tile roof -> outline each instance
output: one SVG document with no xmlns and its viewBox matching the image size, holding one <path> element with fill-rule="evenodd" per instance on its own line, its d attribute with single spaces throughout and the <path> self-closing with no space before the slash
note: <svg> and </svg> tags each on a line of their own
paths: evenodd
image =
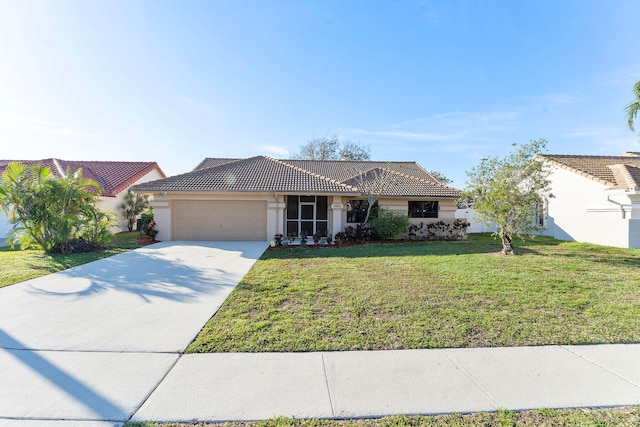
<svg viewBox="0 0 640 427">
<path fill-rule="evenodd" d="M 390 170 L 430 181 L 438 182 L 437 179 L 430 174 L 416 162 L 392 162 L 370 161 L 338 161 L 296 160 L 282 160 L 288 163 L 339 181 L 344 181 L 363 171 L 370 170 L 376 168 L 382 168 Z"/>
<path fill-rule="evenodd" d="M 158 192 L 173 191 L 236 192 L 342 193 L 359 194 L 357 175 L 364 173 L 370 178 L 375 174 L 374 170 L 387 170 L 394 175 L 393 185 L 388 186 L 384 196 L 442 197 L 459 197 L 459 190 L 441 184 L 415 162 L 364 162 L 328 161 L 278 160 L 263 155 L 246 159 L 205 159 L 191 172 L 134 186 L 136 191 Z M 419 176 L 411 175 L 404 172 L 412 172 Z"/>
<path fill-rule="evenodd" d="M 205 169 L 206 168 L 213 167 L 228 163 L 234 162 L 243 159 L 231 158 L 206 158 L 200 162 L 193 170 Z"/>
<path fill-rule="evenodd" d="M 71 161 L 52 158 L 47 159 L 35 160 L 0 160 L 0 173 L 2 173 L 8 164 L 12 162 L 19 162 L 27 164 L 39 164 L 49 168 L 54 176 L 61 177 L 65 174 L 68 168 L 73 172 L 81 168 L 83 177 L 91 179 L 95 181 L 100 185 L 102 192 L 102 196 L 109 197 L 113 197 L 130 186 L 145 175 L 155 169 L 164 177 L 165 175 L 156 162 L 136 162 L 114 161 Z"/>
<path fill-rule="evenodd" d="M 357 188 L 368 181 L 380 179 L 383 174 L 388 173 L 388 178 L 382 180 L 389 182 L 384 188 L 384 195 L 390 197 L 420 197 L 424 196 L 439 197 L 460 197 L 459 190 L 447 186 L 431 180 L 427 180 L 388 169 L 384 168 L 376 167 L 343 182 Z"/>
<path fill-rule="evenodd" d="M 552 164 L 598 182 L 612 189 L 638 189 L 640 184 L 640 153 L 627 152 L 620 156 L 598 156 L 564 155 L 546 154 L 537 156 Z"/>
</svg>

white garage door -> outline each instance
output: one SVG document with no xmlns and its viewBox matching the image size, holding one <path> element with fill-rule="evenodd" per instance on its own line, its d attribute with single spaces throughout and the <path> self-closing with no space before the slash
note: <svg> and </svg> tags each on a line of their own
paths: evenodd
<svg viewBox="0 0 640 427">
<path fill-rule="evenodd" d="M 173 240 L 257 240 L 266 241 L 267 210 L 266 201 L 186 201 L 173 201 L 172 212 L 172 234 Z"/>
</svg>

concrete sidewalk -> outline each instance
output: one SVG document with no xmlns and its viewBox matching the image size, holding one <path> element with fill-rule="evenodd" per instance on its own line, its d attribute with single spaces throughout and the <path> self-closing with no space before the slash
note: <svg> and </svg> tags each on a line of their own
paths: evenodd
<svg viewBox="0 0 640 427">
<path fill-rule="evenodd" d="M 137 250 L 0 289 L 0 426 L 91 427 L 118 426 L 130 419 L 157 421 L 213 421 L 266 419 L 274 416 L 335 418 L 372 417 L 396 414 L 425 414 L 513 409 L 632 405 L 640 404 L 640 345 L 559 346 L 507 348 L 301 353 L 234 353 L 185 355 L 181 353 L 266 248 L 266 242 L 168 242 Z"/>
<path fill-rule="evenodd" d="M 256 420 L 279 416 L 302 418 L 331 418 L 376 417 L 395 414 L 433 414 L 459 412 L 492 411 L 498 409 L 517 410 L 539 408 L 598 407 L 640 404 L 640 345 L 595 345 L 500 348 L 304 353 L 240 353 L 183 355 L 165 379 L 135 414 L 132 420 L 175 421 L 209 421 Z"/>
</svg>

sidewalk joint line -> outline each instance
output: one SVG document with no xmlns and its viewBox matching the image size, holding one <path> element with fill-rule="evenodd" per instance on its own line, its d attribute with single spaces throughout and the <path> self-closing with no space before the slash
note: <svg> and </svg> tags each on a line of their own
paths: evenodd
<svg viewBox="0 0 640 427">
<path fill-rule="evenodd" d="M 640 389 L 640 385 L 632 381 L 617 373 L 612 371 L 604 366 L 597 363 L 589 359 L 584 356 L 573 351 L 565 345 L 558 346 L 562 348 L 566 351 L 572 354 L 601 369 L 615 376 L 636 387 Z"/>
<path fill-rule="evenodd" d="M 149 392 L 138 406 L 133 410 L 131 414 L 125 422 L 131 421 L 131 420 L 135 414 L 139 411 L 167 377 L 169 374 L 175 367 L 181 358 L 184 354 L 184 352 L 178 352 L 178 356 L 174 362 L 160 379 L 157 383 Z"/>
<path fill-rule="evenodd" d="M 52 421 L 56 422 L 63 421 L 63 422 L 70 421 L 94 422 L 96 423 L 105 422 L 125 424 L 126 420 L 120 419 L 110 419 L 88 418 L 58 418 L 60 417 L 53 418 L 33 416 L 34 417 L 20 417 L 8 416 L 0 415 L 0 421 L 4 420 L 15 421 Z"/>
<path fill-rule="evenodd" d="M 35 348 L 9 347 L 0 347 L 0 350 L 17 351 L 40 352 L 74 353 L 103 353 L 126 354 L 162 354 L 179 355 L 184 353 L 181 351 L 147 351 L 125 350 L 91 350 L 57 349 Z"/>
<path fill-rule="evenodd" d="M 332 416 L 335 417 L 335 413 L 331 395 L 330 387 L 327 372 L 325 363 L 324 352 L 321 352 L 321 357 L 323 369 L 328 396 L 331 409 Z"/>
<path fill-rule="evenodd" d="M 496 408 L 502 408 L 503 406 L 499 404 L 489 392 L 477 382 L 473 376 L 469 373 L 445 352 L 445 356 L 459 369 L 486 395 L 496 406 Z"/>
</svg>

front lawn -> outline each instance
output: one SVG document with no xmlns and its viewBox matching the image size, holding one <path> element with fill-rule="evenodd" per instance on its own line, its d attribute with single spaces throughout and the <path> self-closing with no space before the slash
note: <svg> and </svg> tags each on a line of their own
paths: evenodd
<svg viewBox="0 0 640 427">
<path fill-rule="evenodd" d="M 188 352 L 240 352 L 401 349 L 640 342 L 640 250 L 619 249 L 540 238 L 525 242 L 515 241 L 517 257 L 499 255 L 501 244 L 487 235 L 470 235 L 469 241 L 459 242 L 425 242 L 367 245 L 336 248 L 275 250 L 266 252 L 188 348 Z"/>
<path fill-rule="evenodd" d="M 127 251 L 140 246 L 135 241 L 139 236 L 139 232 L 116 233 L 113 240 L 105 250 L 84 253 L 47 255 L 42 250 L 12 250 L 8 247 L 0 247 L 0 288 L 26 280 L 55 272 Z"/>
<path fill-rule="evenodd" d="M 546 427 L 575 426 L 635 426 L 640 425 L 640 407 L 621 407 L 619 408 L 595 409 L 586 408 L 582 409 L 550 410 L 546 409 L 524 411 L 520 412 L 500 411 L 485 413 L 439 415 L 435 416 L 397 416 L 374 419 L 342 420 L 323 420 L 311 419 L 307 420 L 280 418 L 256 422 L 238 422 L 215 424 L 221 427 L 424 427 L 439 427 L 508 426 L 529 427 L 548 426 Z M 129 422 L 124 427 L 201 427 L 214 425 L 205 423 L 173 423 Z"/>
</svg>

